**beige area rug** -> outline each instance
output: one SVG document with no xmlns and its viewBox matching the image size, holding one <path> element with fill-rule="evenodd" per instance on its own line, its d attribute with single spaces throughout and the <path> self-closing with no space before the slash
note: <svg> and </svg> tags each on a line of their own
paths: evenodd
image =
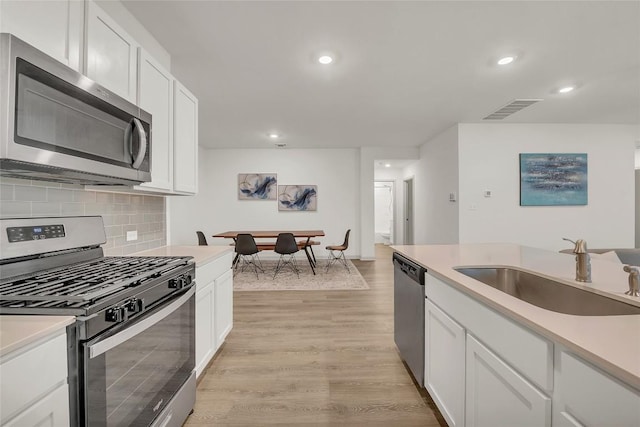
<svg viewBox="0 0 640 427">
<path fill-rule="evenodd" d="M 260 291 L 279 290 L 283 291 L 294 290 L 359 290 L 370 289 L 362 276 L 350 260 L 346 260 L 350 270 L 349 274 L 342 265 L 334 265 L 325 273 L 325 261 L 320 259 L 316 271 L 316 275 L 314 276 L 306 260 L 297 259 L 300 272 L 299 279 L 288 265 L 273 279 L 274 269 L 278 261 L 261 261 L 266 273 L 259 272 L 257 279 L 252 266 L 246 266 L 244 272 L 238 270 L 234 277 L 233 282 L 235 291 Z"/>
</svg>

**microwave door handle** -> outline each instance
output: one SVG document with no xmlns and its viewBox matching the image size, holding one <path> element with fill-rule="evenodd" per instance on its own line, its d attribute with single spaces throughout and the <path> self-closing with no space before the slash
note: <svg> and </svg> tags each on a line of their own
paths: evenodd
<svg viewBox="0 0 640 427">
<path fill-rule="evenodd" d="M 142 163 L 145 157 L 147 148 L 147 136 L 141 122 L 137 118 L 133 118 L 132 121 L 136 128 L 138 132 L 140 142 L 137 155 L 132 165 L 133 169 L 138 169 Z M 133 140 L 131 138 L 131 145 L 133 144 Z"/>
<path fill-rule="evenodd" d="M 89 358 L 92 359 L 112 349 L 151 327 L 171 314 L 178 309 L 192 297 L 195 293 L 195 286 L 192 286 L 187 292 L 164 308 L 133 325 L 110 337 L 100 340 L 96 343 L 88 347 L 89 353 Z"/>
</svg>

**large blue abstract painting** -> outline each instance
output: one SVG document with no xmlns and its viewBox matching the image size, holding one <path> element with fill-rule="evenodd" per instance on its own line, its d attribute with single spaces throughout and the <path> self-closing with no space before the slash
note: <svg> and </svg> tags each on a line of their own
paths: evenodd
<svg viewBox="0 0 640 427">
<path fill-rule="evenodd" d="M 278 188 L 278 207 L 279 211 L 317 211 L 317 185 L 280 185 Z"/>
<path fill-rule="evenodd" d="M 277 174 L 238 174 L 238 199 L 243 200 L 276 200 L 277 184 Z"/>
<path fill-rule="evenodd" d="M 521 153 L 520 158 L 520 206 L 552 206 L 587 205 L 588 200 L 587 171 L 587 153 Z"/>
</svg>

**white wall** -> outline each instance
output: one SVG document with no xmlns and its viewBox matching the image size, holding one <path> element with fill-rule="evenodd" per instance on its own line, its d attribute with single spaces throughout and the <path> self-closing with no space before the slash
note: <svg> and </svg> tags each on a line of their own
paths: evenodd
<svg viewBox="0 0 640 427">
<path fill-rule="evenodd" d="M 420 161 L 404 169 L 405 179 L 414 177 L 414 244 L 435 244 L 458 243 L 458 202 L 449 202 L 449 193 L 458 193 L 458 127 L 454 126 L 423 145 L 420 149 Z M 460 174 L 467 173 L 460 168 Z"/>
<path fill-rule="evenodd" d="M 633 247 L 635 222 L 634 163 L 634 142 L 638 137 L 638 127 L 610 125 L 523 124 L 459 124 L 460 210 L 460 242 L 512 242 L 554 250 L 567 248 L 571 245 L 561 240 L 562 237 L 586 239 L 589 248 Z M 519 206 L 519 152 L 572 152 L 588 154 L 588 206 L 523 207 Z M 492 190 L 492 198 L 484 198 L 483 190 Z"/>
<path fill-rule="evenodd" d="M 195 230 L 203 230 L 210 244 L 228 245 L 229 241 L 209 237 L 213 234 L 229 230 L 255 230 L 264 229 L 273 230 L 322 229 L 327 236 L 319 239 L 322 243 L 315 254 L 324 257 L 324 245 L 342 243 L 346 229 L 352 229 L 350 245 L 346 255 L 353 258 L 360 257 L 359 174 L 357 149 L 206 149 L 199 147 L 199 194 L 191 197 L 171 197 L 169 203 L 171 226 L 171 244 L 197 244 Z M 276 201 L 257 201 L 237 200 L 237 174 L 242 173 L 259 173 L 277 173 L 278 184 L 302 184 L 318 186 L 317 212 L 279 212 Z"/>
</svg>

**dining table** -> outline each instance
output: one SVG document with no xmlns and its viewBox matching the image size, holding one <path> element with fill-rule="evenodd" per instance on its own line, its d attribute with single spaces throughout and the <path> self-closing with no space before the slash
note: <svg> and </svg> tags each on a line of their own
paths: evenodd
<svg viewBox="0 0 640 427">
<path fill-rule="evenodd" d="M 324 230 L 246 230 L 242 231 L 234 230 L 211 235 L 215 238 L 224 238 L 236 240 L 239 234 L 251 234 L 256 239 L 277 238 L 280 233 L 291 233 L 297 239 L 304 239 L 298 242 L 298 246 L 303 249 L 307 258 L 312 271 L 315 276 L 316 273 L 315 268 L 317 263 L 312 246 L 320 243 L 312 240 L 313 238 L 325 236 Z M 275 246 L 275 242 L 264 242 L 256 241 L 257 247 L 262 250 L 272 250 Z M 236 253 L 236 259 L 234 259 L 234 264 L 238 256 Z"/>
</svg>

